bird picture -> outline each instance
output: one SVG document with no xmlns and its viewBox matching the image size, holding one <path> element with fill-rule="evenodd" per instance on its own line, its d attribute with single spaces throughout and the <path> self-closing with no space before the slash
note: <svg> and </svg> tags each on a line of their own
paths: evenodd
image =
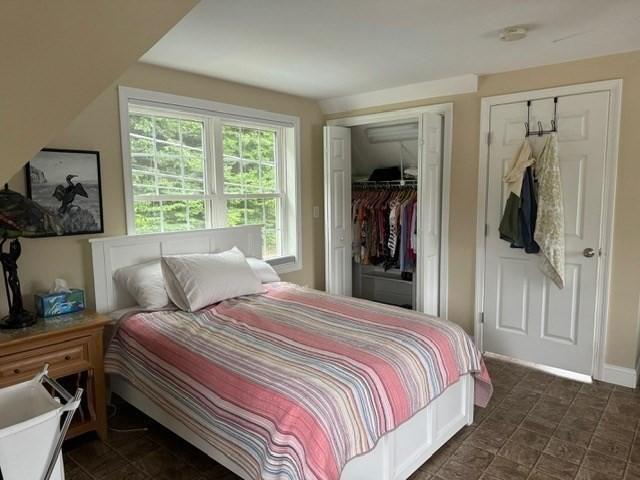
<svg viewBox="0 0 640 480">
<path fill-rule="evenodd" d="M 35 156 L 27 166 L 27 195 L 57 218 L 63 229 L 65 235 L 96 233 L 103 233 L 103 217 L 101 191 L 99 152 L 93 151 L 45 149 Z"/>
<path fill-rule="evenodd" d="M 61 205 L 57 211 L 62 214 L 66 213 L 77 195 L 79 195 L 88 198 L 88 195 L 81 183 L 73 183 L 72 179 L 79 176 L 71 174 L 66 176 L 66 185 L 57 185 L 54 191 L 53 196 L 61 202 Z"/>
</svg>

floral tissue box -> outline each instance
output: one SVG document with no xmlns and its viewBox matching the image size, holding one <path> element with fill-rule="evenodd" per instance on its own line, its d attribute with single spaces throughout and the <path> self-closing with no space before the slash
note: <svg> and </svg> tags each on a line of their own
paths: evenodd
<svg viewBox="0 0 640 480">
<path fill-rule="evenodd" d="M 71 292 L 47 293 L 35 294 L 35 299 L 36 309 L 39 316 L 44 318 L 81 311 L 85 309 L 85 302 L 84 291 L 81 289 L 71 289 Z"/>
</svg>

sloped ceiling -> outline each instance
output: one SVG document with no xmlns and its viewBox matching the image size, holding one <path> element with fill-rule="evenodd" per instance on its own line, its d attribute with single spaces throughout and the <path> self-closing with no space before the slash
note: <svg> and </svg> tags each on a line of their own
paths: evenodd
<svg viewBox="0 0 640 480">
<path fill-rule="evenodd" d="M 404 168 L 413 167 L 417 167 L 418 151 L 418 147 L 417 140 L 406 140 L 402 142 L 395 141 L 380 143 L 371 143 L 367 137 L 366 130 L 371 125 L 352 126 L 352 175 L 355 177 L 367 177 L 374 169 L 381 168 L 404 165 Z"/>
<path fill-rule="evenodd" d="M 96 97 L 119 77 L 124 71 L 150 48 L 187 13 L 194 7 L 198 0 L 3 0 L 0 4 L 0 182 L 5 182 L 27 162 Z"/>
</svg>

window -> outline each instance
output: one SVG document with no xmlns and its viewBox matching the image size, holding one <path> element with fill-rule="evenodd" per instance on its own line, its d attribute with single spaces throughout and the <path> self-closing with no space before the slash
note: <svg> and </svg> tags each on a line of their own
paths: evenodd
<svg viewBox="0 0 640 480">
<path fill-rule="evenodd" d="M 280 256 L 280 242 L 281 232 L 280 221 L 282 206 L 282 196 L 278 168 L 278 134 L 276 130 L 247 127 L 231 124 L 222 124 L 223 146 L 223 185 L 226 208 L 227 224 L 231 226 L 250 224 L 263 224 L 264 255 L 266 258 Z"/>
<path fill-rule="evenodd" d="M 137 112 L 133 109 L 129 115 L 129 130 L 131 177 L 134 201 L 135 233 L 150 233 L 167 232 L 205 228 L 206 223 L 204 132 L 204 122 L 200 120 L 171 117 L 159 114 Z"/>
<path fill-rule="evenodd" d="M 121 87 L 121 104 L 127 108 L 122 119 L 128 230 L 130 234 L 160 233 L 252 224 L 263 224 L 263 255 L 282 271 L 290 271 L 299 268 L 299 228 L 297 203 L 297 118 L 250 110 L 259 115 L 248 117 L 246 109 L 179 97 L 185 102 L 174 108 L 168 108 L 165 101 L 154 103 L 165 95 Z M 202 109 L 203 102 L 212 108 Z M 244 114 L 239 121 L 238 109 Z"/>
</svg>

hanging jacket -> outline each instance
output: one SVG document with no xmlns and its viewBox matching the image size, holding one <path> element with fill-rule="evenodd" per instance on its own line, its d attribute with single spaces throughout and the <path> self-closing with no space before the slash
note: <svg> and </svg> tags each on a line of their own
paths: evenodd
<svg viewBox="0 0 640 480">
<path fill-rule="evenodd" d="M 561 177 L 557 146 L 557 136 L 554 132 L 547 138 L 536 167 L 538 182 L 538 214 L 534 237 L 540 248 L 541 256 L 540 270 L 546 275 L 561 289 L 564 287 L 565 259 L 565 248 L 563 196 Z"/>
<path fill-rule="evenodd" d="M 521 242 L 526 253 L 533 254 L 538 253 L 540 249 L 534 238 L 537 216 L 537 195 L 533 172 L 533 167 L 529 166 L 525 170 L 520 198 L 519 215 L 519 229 Z"/>
<path fill-rule="evenodd" d="M 511 243 L 511 248 L 523 248 L 525 245 L 521 229 L 523 226 L 521 222 L 521 194 L 523 187 L 523 182 L 525 173 L 535 160 L 532 155 L 531 146 L 526 138 L 514 156 L 511 166 L 503 178 L 509 193 L 501 222 L 499 228 L 500 238 Z"/>
<path fill-rule="evenodd" d="M 524 244 L 520 230 L 520 197 L 512 192 L 511 192 L 507 200 L 501 222 L 499 228 L 500 238 L 510 243 L 512 248 L 523 248 Z"/>
</svg>

